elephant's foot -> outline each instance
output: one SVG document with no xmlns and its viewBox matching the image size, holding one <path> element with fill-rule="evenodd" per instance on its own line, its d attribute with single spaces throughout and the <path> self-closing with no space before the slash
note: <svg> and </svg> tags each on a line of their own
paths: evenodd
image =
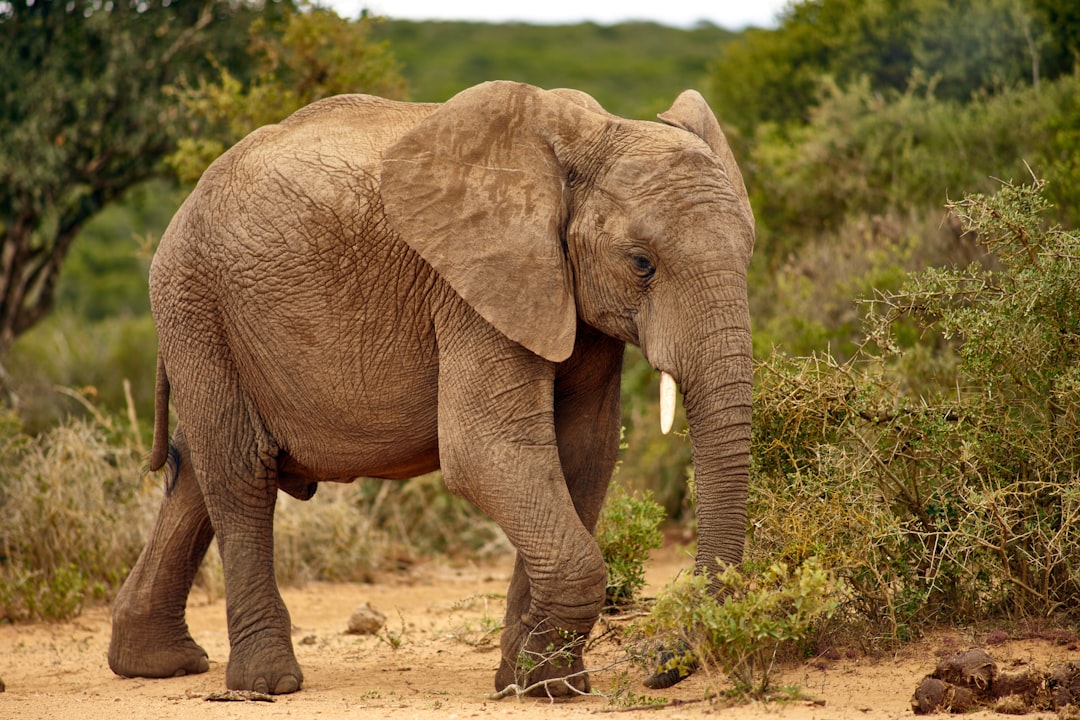
<svg viewBox="0 0 1080 720">
<path fill-rule="evenodd" d="M 169 625 L 156 623 L 149 619 L 120 618 L 115 611 L 108 655 L 109 665 L 113 672 L 123 677 L 167 678 L 202 673 L 209 670 L 208 654 L 190 636 L 182 620 L 179 627 L 174 624 L 171 632 L 165 629 Z"/>
<path fill-rule="evenodd" d="M 526 631 L 524 624 L 504 630 L 502 641 L 502 660 L 495 679 L 496 690 L 500 692 L 513 685 L 530 696 L 543 697 L 564 697 L 589 693 L 591 689 L 590 679 L 584 669 L 582 653 L 586 635 L 558 629 L 545 621 L 536 626 L 531 632 Z"/>
<path fill-rule="evenodd" d="M 301 690 L 303 675 L 292 649 L 291 642 L 287 641 L 284 647 L 267 648 L 265 642 L 259 650 L 254 648 L 255 643 L 249 642 L 247 646 L 234 644 L 231 650 L 226 673 L 226 687 L 231 690 L 245 690 L 268 694 L 287 694 Z"/>
</svg>

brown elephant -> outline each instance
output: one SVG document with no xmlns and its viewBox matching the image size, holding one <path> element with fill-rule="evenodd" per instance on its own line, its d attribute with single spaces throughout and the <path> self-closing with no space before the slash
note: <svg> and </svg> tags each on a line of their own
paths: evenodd
<svg viewBox="0 0 1080 720">
<path fill-rule="evenodd" d="M 750 421 L 751 343 L 745 278 L 755 229 L 743 181 L 716 119 L 699 94 L 685 91 L 657 123 L 616 118 L 583 93 L 494 81 L 466 90 L 443 104 L 410 104 L 353 94 L 319 101 L 245 138 L 213 163 L 169 225 L 152 264 L 150 293 L 160 344 L 152 469 L 169 466 L 167 490 L 150 540 L 115 601 L 109 663 L 120 676 L 162 677 L 208 670 L 207 655 L 188 633 L 184 607 L 195 572 L 216 535 L 224 569 L 230 646 L 227 687 L 282 694 L 299 690 L 303 679 L 290 640 L 290 620 L 274 579 L 272 521 L 277 489 L 308 499 L 319 481 L 348 481 L 358 476 L 400 479 L 442 468 L 447 487 L 489 513 L 517 549 L 495 686 L 571 677 L 547 689 L 555 695 L 588 688 L 579 642 L 597 621 L 605 591 L 605 567 L 592 534 L 617 457 L 620 425 L 620 374 L 625 343 L 634 343 L 663 376 L 671 400 L 680 381 L 691 434 L 698 492 L 699 568 L 740 560 L 744 545 Z M 170 393 L 178 420 L 171 444 L 167 441 Z M 569 651 L 539 663 L 549 646 Z"/>
</svg>

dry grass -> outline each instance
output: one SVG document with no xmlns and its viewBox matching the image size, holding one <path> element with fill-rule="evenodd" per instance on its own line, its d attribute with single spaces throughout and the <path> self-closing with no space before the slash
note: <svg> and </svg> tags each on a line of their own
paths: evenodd
<svg viewBox="0 0 1080 720">
<path fill-rule="evenodd" d="M 14 412 L 0 414 L 0 620 L 59 619 L 77 615 L 85 603 L 110 599 L 136 561 L 156 516 L 163 492 L 161 479 L 144 473 L 145 454 L 132 404 L 123 418 L 105 415 L 81 393 L 62 391 L 85 407 L 87 418 L 70 419 L 37 436 L 26 434 Z M 510 552 L 510 546 L 496 525 L 466 501 L 448 494 L 438 473 L 403 482 L 384 482 L 362 479 L 350 484 L 323 484 L 312 501 L 300 502 L 281 494 L 275 518 L 275 568 L 281 584 L 298 584 L 313 580 L 369 581 L 377 570 L 403 567 L 430 553 L 483 555 Z M 213 544 L 196 579 L 196 590 L 214 598 L 223 594 L 223 576 L 217 548 Z"/>
<path fill-rule="evenodd" d="M 0 619 L 59 618 L 76 615 L 86 600 L 108 598 L 136 560 L 157 504 L 151 481 L 144 480 L 140 470 L 142 459 L 136 445 L 109 438 L 109 429 L 94 421 L 75 420 L 59 426 L 36 438 L 22 434 L 11 413 L 7 415 L 0 450 Z"/>
</svg>

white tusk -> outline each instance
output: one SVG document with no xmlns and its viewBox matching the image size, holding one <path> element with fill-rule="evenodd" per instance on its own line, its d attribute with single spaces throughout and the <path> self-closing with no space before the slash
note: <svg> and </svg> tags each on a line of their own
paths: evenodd
<svg viewBox="0 0 1080 720">
<path fill-rule="evenodd" d="M 676 382 L 672 376 L 666 372 L 662 372 L 660 380 L 660 425 L 662 433 L 666 435 L 670 432 L 673 424 L 676 404 Z"/>
</svg>

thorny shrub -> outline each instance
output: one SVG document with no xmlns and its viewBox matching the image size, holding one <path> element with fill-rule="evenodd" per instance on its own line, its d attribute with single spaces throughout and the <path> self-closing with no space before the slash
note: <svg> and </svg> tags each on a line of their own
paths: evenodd
<svg viewBox="0 0 1080 720">
<path fill-rule="evenodd" d="M 827 354 L 798 360 L 775 355 L 757 368 L 750 556 L 798 563 L 814 555 L 845 578 L 849 594 L 844 610 L 887 637 L 902 638 L 934 620 L 973 621 L 993 616 L 1013 619 L 1075 613 L 1080 604 L 1080 320 L 1080 234 L 1042 225 L 1041 217 L 1047 206 L 1041 181 L 1025 185 L 1004 184 L 995 196 L 972 195 L 949 206 L 993 256 L 994 270 L 975 262 L 965 268 L 933 268 L 911 274 L 898 292 L 879 293 L 870 301 L 865 327 L 871 342 L 842 364 Z"/>
<path fill-rule="evenodd" d="M 690 653 L 676 653 L 673 661 L 703 665 L 706 671 L 717 668 L 734 684 L 735 695 L 767 698 L 772 690 L 773 668 L 785 649 L 797 649 L 808 644 L 821 624 L 830 617 L 838 605 L 842 586 L 831 573 L 823 569 L 816 559 L 810 558 L 794 570 L 784 563 L 774 563 L 763 570 L 728 566 L 712 577 L 700 572 L 681 576 L 658 597 L 649 615 L 637 630 L 645 643 L 659 642 L 666 647 L 686 647 Z M 682 668 L 681 675 L 690 669 Z"/>
</svg>

